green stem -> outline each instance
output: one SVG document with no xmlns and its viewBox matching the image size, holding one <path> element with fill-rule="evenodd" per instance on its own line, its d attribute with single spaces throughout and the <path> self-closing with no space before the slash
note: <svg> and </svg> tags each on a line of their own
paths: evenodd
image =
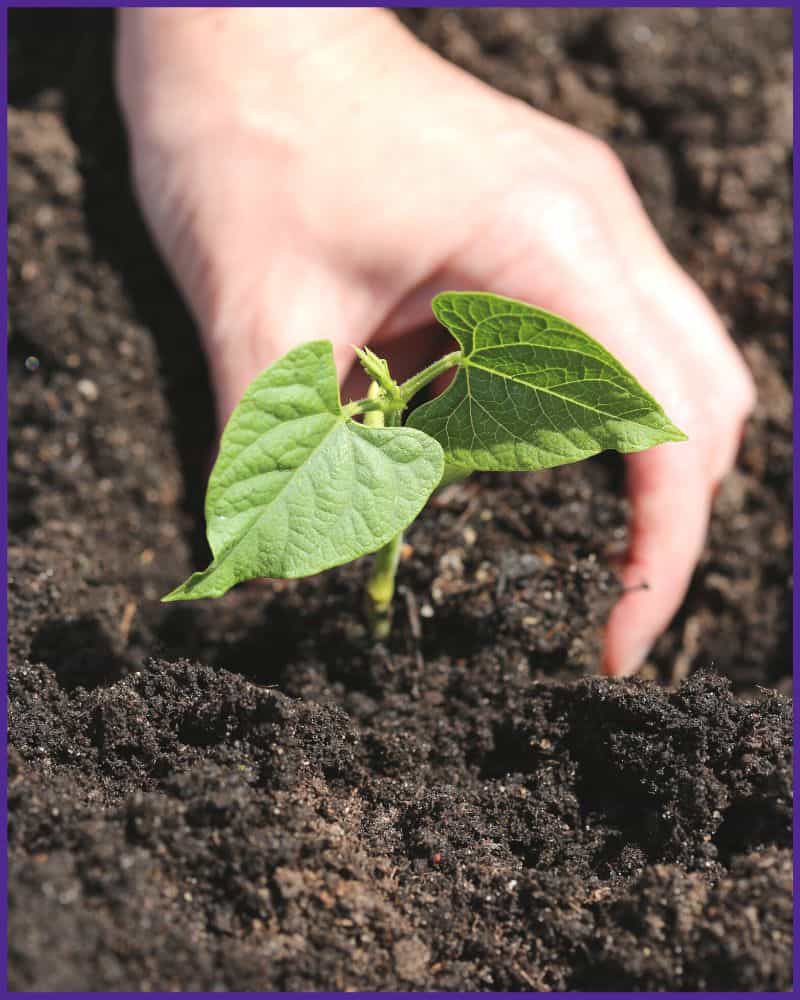
<svg viewBox="0 0 800 1000">
<path fill-rule="evenodd" d="M 347 418 L 363 413 L 365 427 L 397 427 L 401 425 L 402 413 L 413 396 L 437 377 L 458 364 L 463 358 L 461 351 L 455 351 L 441 358 L 410 378 L 397 389 L 395 382 L 393 392 L 389 395 L 376 381 L 372 381 L 366 398 L 349 404 L 343 408 Z M 367 609 L 373 636 L 377 639 L 386 639 L 390 633 L 395 582 L 403 536 L 402 532 L 393 538 L 375 554 L 370 576 L 366 585 Z"/>
<path fill-rule="evenodd" d="M 394 413 L 401 414 L 406 407 L 405 402 L 398 400 L 390 400 L 385 397 L 375 398 L 368 396 L 365 398 L 347 403 L 342 408 L 344 415 L 349 418 L 362 414 L 366 415 L 374 412 L 385 413 Z M 381 422 L 379 424 L 371 426 L 384 426 Z"/>
<path fill-rule="evenodd" d="M 370 577 L 366 586 L 368 601 L 368 614 L 373 636 L 377 639 L 386 639 L 390 633 L 392 617 L 392 604 L 394 595 L 396 575 L 403 538 L 402 532 L 393 538 L 375 554 Z"/>
<path fill-rule="evenodd" d="M 455 351 L 442 357 L 400 385 L 400 395 L 406 404 L 413 396 L 437 377 L 453 367 L 459 364 L 463 357 L 462 351 Z"/>
<path fill-rule="evenodd" d="M 359 412 L 364 413 L 364 418 L 363 422 L 365 426 L 376 427 L 381 427 L 385 426 L 384 419 L 384 414 L 381 397 L 382 393 L 380 385 L 377 382 L 371 381 L 366 399 L 350 406 L 355 405 L 363 405 Z M 347 412 L 348 407 L 344 408 Z"/>
<path fill-rule="evenodd" d="M 462 352 L 456 351 L 441 358 L 399 386 L 399 395 L 394 398 L 381 392 L 381 387 L 375 382 L 371 383 L 368 397 L 351 402 L 343 406 L 343 413 L 349 418 L 358 415 L 378 412 L 387 416 L 386 426 L 399 426 L 399 418 L 413 396 L 437 377 L 458 364 L 462 359 Z M 381 422 L 370 426 L 385 426 Z"/>
<path fill-rule="evenodd" d="M 366 585 L 366 592 L 368 600 L 368 614 L 374 639 L 386 639 L 390 633 L 392 614 L 392 604 L 395 587 L 395 580 L 403 537 L 402 532 L 394 537 L 375 554 L 370 575 Z M 400 426 L 401 412 L 394 410 L 386 412 L 379 410 L 371 410 L 364 413 L 364 424 L 371 427 L 390 426 Z M 377 383 L 372 382 L 367 399 L 374 399 L 381 391 Z"/>
</svg>

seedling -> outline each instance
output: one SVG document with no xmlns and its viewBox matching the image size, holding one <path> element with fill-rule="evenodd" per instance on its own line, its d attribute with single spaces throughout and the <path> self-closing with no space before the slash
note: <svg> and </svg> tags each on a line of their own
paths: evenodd
<svg viewBox="0 0 800 1000">
<path fill-rule="evenodd" d="M 205 512 L 213 561 L 162 599 L 168 601 L 220 597 L 239 582 L 260 577 L 301 578 L 376 552 L 366 591 L 374 635 L 385 638 L 389 630 L 392 599 L 402 535 L 440 483 L 479 470 L 531 471 L 578 461 L 607 449 L 628 453 L 686 438 L 652 397 L 609 352 L 571 323 L 534 306 L 488 293 L 446 292 L 433 299 L 432 311 L 458 342 L 458 348 L 399 385 L 392 377 L 386 362 L 367 348 L 354 350 L 372 383 L 367 398 L 341 405 L 331 342 L 322 340 L 301 344 L 252 381 L 227 424 L 207 490 Z M 413 411 L 403 427 L 403 415 L 415 394 L 452 367 L 457 371 L 446 391 Z"/>
</svg>

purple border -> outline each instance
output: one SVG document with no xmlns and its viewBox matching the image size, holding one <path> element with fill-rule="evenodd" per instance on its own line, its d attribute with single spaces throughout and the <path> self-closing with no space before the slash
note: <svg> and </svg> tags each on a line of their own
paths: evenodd
<svg viewBox="0 0 800 1000">
<path fill-rule="evenodd" d="M 796 306 L 800 292 L 800 272 L 795 251 L 795 237 L 800 217 L 800 193 L 797 188 L 800 177 L 800 166 L 795 148 L 800 131 L 800 101 L 798 97 L 800 69 L 800 30 L 797 23 L 797 17 L 793 17 L 793 179 L 793 393 L 795 402 L 793 408 L 793 576 L 795 584 L 793 590 L 793 626 L 792 630 L 793 670 L 793 753 L 795 801 L 797 792 L 798 750 L 800 739 L 800 724 L 797 694 L 800 677 L 800 594 L 797 589 L 798 569 L 800 565 L 797 542 L 800 525 L 800 510 L 798 503 L 800 480 L 800 466 L 795 448 L 798 437 L 798 410 L 796 402 L 800 394 L 800 370 L 797 365 L 798 349 L 800 345 L 800 325 L 796 311 Z M 800 874 L 798 870 L 797 859 L 800 848 L 800 824 L 795 810 L 793 826 L 793 841 L 794 855 L 793 878 L 794 895 L 793 984 L 796 991 L 800 975 L 800 947 L 798 943 L 798 916 L 800 905 Z"/>
<path fill-rule="evenodd" d="M 344 995 L 354 997 L 415 997 L 417 993 L 360 993 L 356 992 L 344 994 L 338 993 L 329 993 L 320 991 L 319 993 L 270 993 L 269 996 L 282 997 L 335 997 Z M 717 992 L 701 993 L 642 993 L 635 994 L 641 997 L 731 997 L 775 996 L 771 993 L 721 993 Z M 8 996 L 49 997 L 86 997 L 97 996 L 93 993 L 81 993 L 66 992 L 62 993 L 9 993 Z M 573 993 L 553 992 L 546 995 L 557 997 L 579 996 L 584 997 L 594 997 L 599 1000 L 603 997 L 620 995 L 615 993 L 585 993 L 577 990 Z M 472 997 L 474 993 L 431 993 L 426 996 L 457 997 Z M 139 997 L 142 993 L 113 993 L 114 997 Z M 192 993 L 191 996 L 200 997 L 218 997 L 220 993 Z M 250 997 L 253 993 L 224 993 L 223 996 L 236 997 Z M 487 993 L 480 994 L 486 997 L 505 997 L 507 993 Z M 172 997 L 175 993 L 162 993 L 156 992 L 150 996 Z"/>
<path fill-rule="evenodd" d="M 750 3 L 739 0 L 722 0 L 711 2 L 678 3 L 674 0 L 620 0 L 614 4 L 600 0 L 582 0 L 564 3 L 535 0 L 527 3 L 501 2 L 490 0 L 457 4 L 443 3 L 420 4 L 403 0 L 384 5 L 358 0 L 340 4 L 319 2 L 305 3 L 256 3 L 245 0 L 216 4 L 205 4 L 197 0 L 174 0 L 168 3 L 150 2 L 123 2 L 115 4 L 110 4 L 101 0 L 85 0 L 79 3 L 63 3 L 56 0 L 30 0 L 30 2 L 2 4 L 2 8 L 90 8 L 115 9 L 121 7 L 199 7 L 208 6 L 231 7 L 377 7 L 402 8 L 453 7 L 457 8 L 528 7 L 627 8 L 690 7 L 713 8 L 736 7 L 794 8 L 795 3 L 776 0 L 756 0 Z"/>
<path fill-rule="evenodd" d="M 319 992 L 299 992 L 293 993 L 275 992 L 268 995 L 282 997 L 330 997 L 341 996 L 385 998 L 390 997 L 411 997 L 418 994 L 411 992 L 352 992 L 345 994 L 321 991 Z M 775 994 L 766 992 L 714 992 L 636 992 L 638 996 L 655 998 L 668 997 L 694 997 L 698 998 L 711 996 L 724 997 L 734 997 L 769 996 Z M 67 991 L 63 992 L 40 992 L 24 993 L 8 992 L 8 996 L 55 997 L 64 995 L 76 997 L 91 997 L 96 993 Z M 617 994 L 612 992 L 588 992 L 576 991 L 572 992 L 554 991 L 548 995 L 581 996 L 598 1000 Z M 426 994 L 451 998 L 473 996 L 475 993 L 459 992 L 431 992 Z M 114 992 L 113 996 L 131 998 L 142 994 L 130 992 Z M 229 992 L 222 995 L 244 997 L 254 994 L 241 992 Z M 188 995 L 212 997 L 221 995 L 217 993 L 202 993 L 196 992 Z M 486 991 L 480 995 L 499 997 L 509 994 Z M 149 995 L 158 995 L 168 998 L 176 994 L 155 991 Z M 534 995 L 526 992 L 521 995 Z"/>
<path fill-rule="evenodd" d="M 5 307 L 2 318 L 4 345 L 0 360 L 2 376 L 2 410 L 0 414 L 0 462 L 3 472 L 0 487 L 0 515 L 4 543 L 0 548 L 0 563 L 4 580 L 8 580 L 7 464 L 8 424 L 7 287 L 7 116 L 4 112 L 0 134 L 0 178 L 3 224 L 6 236 L 3 242 L 0 279 Z M 485 0 L 457 5 L 461 7 L 610 7 L 757 7 L 794 8 L 795 4 L 758 0 L 748 3 L 737 0 L 678 4 L 673 0 L 622 0 L 616 3 L 588 0 L 566 3 L 502 3 Z M 107 8 L 112 5 L 101 0 L 88 0 L 73 4 L 36 0 L 15 4 L 1 3 L 0 50 L 6 63 L 0 84 L 4 111 L 8 105 L 7 82 L 7 57 L 8 53 L 7 14 L 9 8 Z M 4 793 L 2 797 L 3 847 L 0 871 L 5 901 L 7 897 L 7 717 L 4 711 L 0 725 L 0 751 L 3 767 L 1 777 Z M 798 98 L 798 77 L 800 68 L 799 29 L 793 22 L 793 114 L 794 136 L 800 135 L 800 102 Z M 800 682 L 800 595 L 795 587 L 793 593 L 793 668 L 795 693 Z M 797 940 L 798 908 L 800 904 L 800 875 L 796 864 L 794 870 L 795 909 L 794 962 L 794 983 L 798 982 L 800 967 L 800 947 Z M 3 675 L 7 682 L 8 612 L 6 585 L 0 598 L 0 628 L 4 641 L 2 661 Z M 2 992 L 6 993 L 7 973 L 7 905 L 0 906 L 2 926 Z M 793 165 L 793 217 L 795 232 L 800 218 L 800 196 L 798 192 L 800 167 L 796 156 Z M 793 563 L 795 580 L 800 564 L 796 542 L 800 528 L 800 506 L 795 502 L 793 521 Z M 199 0 L 181 0 L 171 3 L 119 3 L 112 6 L 157 7 L 204 6 Z M 346 4 L 305 3 L 301 4 L 264 4 L 260 6 L 294 6 L 315 7 L 338 6 L 366 7 L 379 5 L 353 0 Z M 640 993 L 641 996 L 750 996 L 763 994 L 729 993 Z M 794 733 L 795 775 L 797 771 L 800 728 L 795 694 Z M 407 992 L 354 993 L 362 997 L 409 997 L 415 994 Z M 796 358 L 800 347 L 800 324 L 793 313 L 793 351 Z M 795 454 L 793 461 L 793 495 L 797 497 L 800 484 L 800 466 Z M 393 7 L 446 7 L 454 5 L 438 3 L 421 4 L 395 0 Z M 66 991 L 55 993 L 31 993 L 26 995 L 41 997 L 65 995 L 89 997 L 91 993 Z M 795 260 L 793 271 L 794 302 L 800 297 L 800 272 Z M 793 391 L 796 400 L 800 394 L 800 369 L 793 365 Z M 795 821 L 793 831 L 795 854 L 800 848 L 800 825 Z M 276 993 L 277 996 L 333 996 L 339 994 L 321 993 Z M 245 0 L 217 6 L 259 6 Z M 794 440 L 798 432 L 798 410 L 793 411 Z M 577 995 L 601 998 L 609 994 L 584 992 Z M 127 991 L 116 996 L 133 997 L 141 994 Z M 442 996 L 470 996 L 466 993 L 443 993 Z M 246 996 L 251 994 L 235 992 L 226 995 Z M 216 993 L 195 993 L 210 997 Z"/>
<path fill-rule="evenodd" d="M 7 689 L 8 612 L 8 568 L 7 547 L 8 543 L 7 492 L 8 410 L 8 357 L 7 260 L 8 254 L 7 231 L 7 119 L 7 65 L 3 71 L 0 86 L 4 111 L 0 133 L 0 180 L 3 224 L 5 231 L 0 260 L 0 280 L 2 284 L 3 322 L 3 348 L 0 354 L 2 413 L 2 431 L 0 435 L 0 466 L 2 470 L 2 483 L 0 487 L 0 520 L 2 524 L 3 543 L 0 547 L 3 586 L 0 598 L 0 628 L 3 645 L 2 667 L 5 693 Z M 8 729 L 7 711 L 3 710 L 0 725 L 0 753 L 2 757 L 2 834 L 2 869 L 3 903 L 0 907 L 3 948 L 2 954 L 3 988 L 7 982 L 7 908 L 8 862 L 7 823 Z M 7 11 L 4 6 L 0 20 L 0 52 L 8 56 Z M 5 696 L 4 706 L 9 702 Z"/>
</svg>

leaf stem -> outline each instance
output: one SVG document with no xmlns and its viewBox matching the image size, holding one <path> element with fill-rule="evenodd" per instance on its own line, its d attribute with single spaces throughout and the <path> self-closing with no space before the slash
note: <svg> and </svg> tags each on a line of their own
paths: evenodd
<svg viewBox="0 0 800 1000">
<path fill-rule="evenodd" d="M 461 351 L 455 351 L 439 359 L 400 385 L 397 395 L 388 396 L 375 381 L 371 383 L 370 391 L 367 397 L 347 403 L 342 409 L 346 417 L 350 418 L 357 415 L 378 412 L 394 419 L 390 422 L 387 418 L 386 426 L 399 426 L 399 418 L 395 423 L 394 418 L 400 416 L 413 396 L 441 374 L 460 363 L 463 356 Z M 371 426 L 385 426 L 378 423 Z"/>
<path fill-rule="evenodd" d="M 344 415 L 349 418 L 360 414 L 369 414 L 375 412 L 390 414 L 391 413 L 401 414 L 406 407 L 405 401 L 399 400 L 389 400 L 385 396 L 377 397 L 366 396 L 365 398 L 347 403 L 342 408 Z M 380 423 L 371 426 L 385 426 Z"/>
<path fill-rule="evenodd" d="M 437 377 L 453 367 L 458 365 L 463 357 L 462 351 L 454 351 L 444 356 L 404 382 L 400 386 L 400 395 L 406 404 L 413 396 Z"/>
</svg>

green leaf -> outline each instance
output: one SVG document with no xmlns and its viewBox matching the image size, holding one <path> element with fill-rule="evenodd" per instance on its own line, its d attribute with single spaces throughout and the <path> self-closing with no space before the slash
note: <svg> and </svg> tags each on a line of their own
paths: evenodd
<svg viewBox="0 0 800 1000">
<path fill-rule="evenodd" d="M 318 340 L 297 347 L 253 380 L 227 424 L 206 496 L 207 533 L 214 559 L 207 569 L 192 576 L 162 600 L 169 601 L 221 596 L 240 581 L 260 577 L 294 578 L 310 575 L 377 550 L 415 519 L 442 476 L 443 458 L 440 446 L 424 433 L 404 428 L 368 428 L 346 417 L 341 407 L 331 342 Z"/>
<path fill-rule="evenodd" d="M 486 293 L 449 292 L 438 295 L 431 304 L 438 320 L 447 327 L 462 347 L 463 355 L 454 381 L 440 396 L 413 411 L 407 424 L 430 435 L 442 445 L 447 463 L 475 470 L 536 470 L 581 460 L 606 449 L 632 453 L 662 443 L 687 438 L 667 417 L 659 405 L 609 352 L 568 321 L 525 303 Z"/>
</svg>

